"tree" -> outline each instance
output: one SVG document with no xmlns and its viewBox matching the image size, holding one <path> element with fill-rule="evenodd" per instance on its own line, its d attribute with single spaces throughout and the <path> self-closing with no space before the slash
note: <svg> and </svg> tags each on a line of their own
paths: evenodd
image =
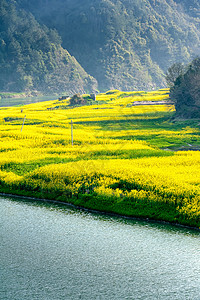
<svg viewBox="0 0 200 300">
<path fill-rule="evenodd" d="M 176 80 L 179 76 L 183 75 L 184 71 L 184 65 L 181 63 L 174 63 L 170 68 L 169 66 L 168 72 L 167 70 L 166 76 L 165 76 L 168 87 L 172 88 Z"/>
<path fill-rule="evenodd" d="M 170 97 L 175 101 L 176 115 L 183 117 L 190 118 L 200 118 L 200 58 L 195 58 L 187 68 L 184 74 L 182 74 L 176 78 L 174 84 L 170 89 Z"/>
</svg>

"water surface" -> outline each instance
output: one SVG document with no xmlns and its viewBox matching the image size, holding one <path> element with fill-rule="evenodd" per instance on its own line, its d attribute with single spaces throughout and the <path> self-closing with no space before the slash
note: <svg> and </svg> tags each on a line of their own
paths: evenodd
<svg viewBox="0 0 200 300">
<path fill-rule="evenodd" d="M 133 299 L 154 300 L 158 299 L 181 300 L 200 300 L 200 232 L 190 229 L 163 224 L 132 220 L 81 211 L 63 205 L 8 198 L 0 198 L 0 300 L 58 300 L 62 299 L 69 300 L 83 299 L 88 300 L 99 299 L 114 300 Z"/>
<path fill-rule="evenodd" d="M 32 97 L 18 98 L 12 97 L 14 98 L 4 98 L 0 99 L 0 107 L 14 106 L 19 105 L 19 106 L 23 105 L 27 105 L 28 104 L 40 102 L 52 100 L 58 100 L 58 96 L 56 96 L 52 95 L 54 96 L 44 96 Z"/>
</svg>

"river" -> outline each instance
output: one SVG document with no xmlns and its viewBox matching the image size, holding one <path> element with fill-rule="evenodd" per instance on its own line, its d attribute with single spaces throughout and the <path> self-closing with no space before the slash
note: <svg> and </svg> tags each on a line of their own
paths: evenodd
<svg viewBox="0 0 200 300">
<path fill-rule="evenodd" d="M 74 300 L 78 299 L 91 300 L 121 300 L 125 299 L 132 300 L 166 300 L 200 300 L 200 231 L 166 224 L 134 220 L 83 211 L 60 204 L 14 198 L 0 197 L 0 300 Z"/>
<path fill-rule="evenodd" d="M 24 105 L 40 102 L 52 100 L 57 100 L 58 98 L 59 97 L 54 95 L 52 96 L 42 96 L 34 97 L 18 98 L 12 97 L 14 98 L 4 98 L 0 99 L 0 107 L 14 106 L 19 105 L 19 106 Z"/>
</svg>

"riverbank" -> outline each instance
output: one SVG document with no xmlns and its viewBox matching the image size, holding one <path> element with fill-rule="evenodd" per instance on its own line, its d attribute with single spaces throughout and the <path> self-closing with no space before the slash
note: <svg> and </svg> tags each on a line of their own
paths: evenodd
<svg viewBox="0 0 200 300">
<path fill-rule="evenodd" d="M 198 227 L 187 225 L 182 224 L 174 222 L 171 222 L 163 220 L 158 220 L 150 218 L 144 217 L 130 216 L 122 215 L 117 213 L 111 212 L 102 211 L 89 208 L 86 208 L 82 206 L 78 206 L 74 204 L 69 202 L 65 202 L 58 200 L 49 199 L 32 197 L 14 194 L 6 193 L 0 193 L 0 196 L 3 197 L 15 199 L 21 199 L 25 201 L 33 201 L 33 203 L 36 201 L 44 203 L 63 205 L 67 207 L 67 208 L 71 208 L 82 211 L 88 212 L 90 213 L 103 215 L 113 217 L 118 217 L 123 219 L 132 220 L 136 220 L 148 222 L 152 223 L 156 223 L 165 225 L 173 225 L 177 227 L 181 227 L 195 230 L 200 231 L 200 227 Z"/>
<path fill-rule="evenodd" d="M 164 221 L 200 228 L 199 211 L 199 190 L 186 182 L 181 181 L 180 177 L 176 179 L 177 175 L 170 178 L 168 174 L 174 173 L 177 163 L 179 162 L 179 173 L 183 172 L 180 162 L 183 158 L 179 156 L 173 157 L 174 163 L 172 164 L 171 158 L 165 159 L 165 167 L 169 168 L 168 173 L 164 175 L 162 171 L 163 165 L 163 158 L 145 159 L 132 161 L 126 160 L 98 161 L 81 161 L 64 164 L 44 166 L 24 176 L 14 176 L 13 179 L 9 173 L 7 177 L 1 178 L 1 184 L 0 191 L 6 193 L 12 192 L 13 194 L 63 202 L 70 203 L 78 207 L 131 217 L 147 218 L 154 220 Z M 195 157 L 185 157 L 184 165 L 190 163 Z M 157 172 L 154 164 L 157 164 Z M 147 163 L 149 169 L 147 171 Z M 189 169 L 186 168 L 185 173 Z"/>
</svg>

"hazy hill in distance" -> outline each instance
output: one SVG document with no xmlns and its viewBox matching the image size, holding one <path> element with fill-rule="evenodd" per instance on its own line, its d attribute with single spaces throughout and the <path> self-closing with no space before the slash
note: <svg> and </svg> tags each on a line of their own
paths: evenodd
<svg viewBox="0 0 200 300">
<path fill-rule="evenodd" d="M 187 63 L 193 59 L 199 53 L 200 47 L 200 27 L 199 12 L 200 6 L 198 0 L 86 0 L 37 0 L 33 1 L 25 0 L 17 0 L 21 7 L 32 12 L 38 21 L 49 28 L 57 30 L 63 41 L 62 46 L 69 51 L 70 54 L 74 56 L 87 72 L 97 79 L 100 90 L 116 89 L 126 90 L 159 88 L 166 86 L 164 74 L 169 66 L 175 62 L 182 62 Z"/>
<path fill-rule="evenodd" d="M 179 3 L 179 9 L 184 10 L 184 12 L 185 12 L 191 16 L 194 17 L 200 18 L 200 1 L 198 0 L 189 0 L 191 1 L 185 0 L 174 0 L 178 5 Z M 199 24 L 200 26 L 200 23 Z"/>
<path fill-rule="evenodd" d="M 95 79 L 88 75 L 75 59 L 66 50 L 61 47 L 61 39 L 56 31 L 38 23 L 35 18 L 31 13 L 19 8 L 15 1 L 0 0 L 0 18 L 1 22 L 0 31 L 0 90 L 5 91 L 20 92 L 36 90 L 43 93 L 58 93 L 66 91 L 70 93 L 90 91 L 96 89 L 97 84 Z"/>
</svg>

